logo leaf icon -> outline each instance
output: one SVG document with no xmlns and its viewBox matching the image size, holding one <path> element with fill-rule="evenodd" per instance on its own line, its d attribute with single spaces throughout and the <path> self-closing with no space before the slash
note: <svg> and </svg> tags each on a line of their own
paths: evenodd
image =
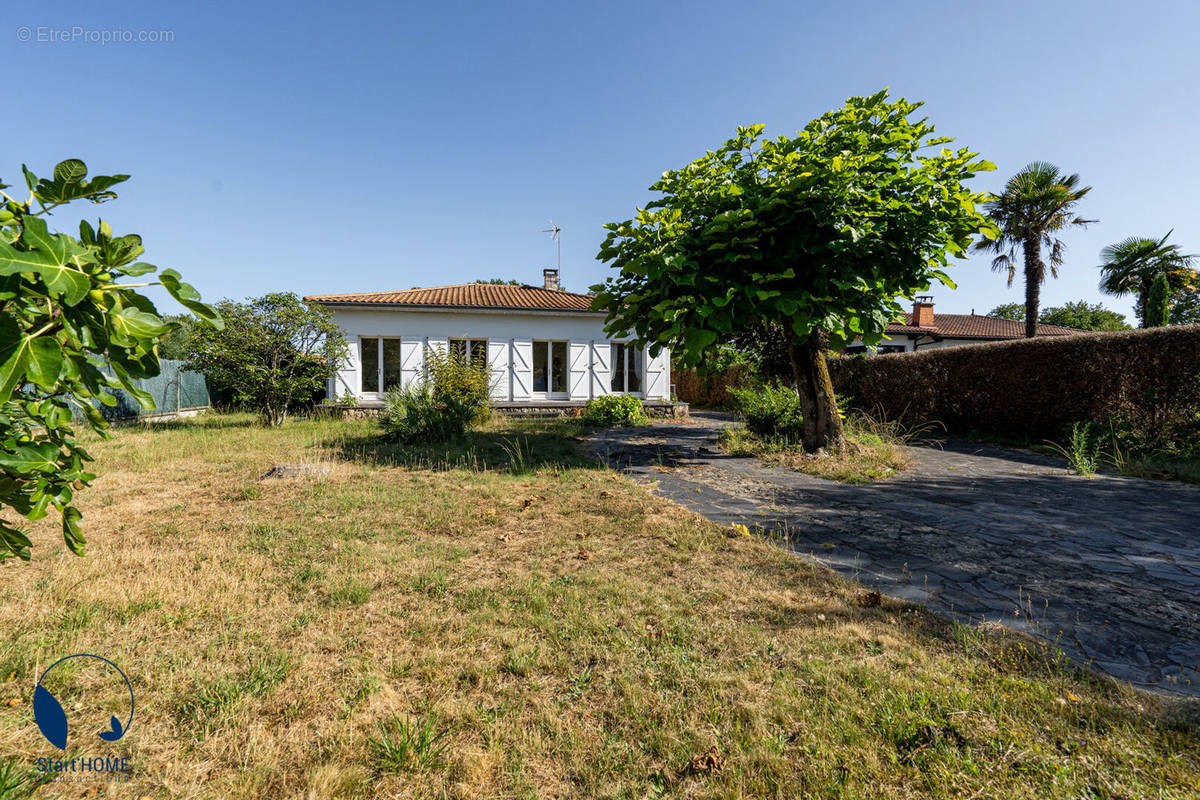
<svg viewBox="0 0 1200 800">
<path fill-rule="evenodd" d="M 111 730 L 99 733 L 99 737 L 106 741 L 115 741 L 119 739 L 123 736 L 123 728 L 121 722 L 116 716 L 111 716 Z"/>
<path fill-rule="evenodd" d="M 65 750 L 67 741 L 68 727 L 66 715 L 59 701 L 47 690 L 39 684 L 35 691 L 33 702 L 35 721 L 45 738 L 61 750 Z"/>
</svg>

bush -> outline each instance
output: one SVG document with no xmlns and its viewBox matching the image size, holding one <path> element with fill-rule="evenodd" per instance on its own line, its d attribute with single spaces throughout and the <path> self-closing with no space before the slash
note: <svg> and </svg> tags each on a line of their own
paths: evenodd
<svg viewBox="0 0 1200 800">
<path fill-rule="evenodd" d="M 929 350 L 913 353 L 832 359 L 830 368 L 836 391 L 849 396 L 854 407 L 891 420 L 903 419 L 910 424 L 941 422 L 949 431 L 981 433 L 1028 440 L 1061 439 L 1076 422 L 1115 426 L 1121 445 L 1141 451 L 1200 452 L 1200 325 L 1051 337 Z"/>
<path fill-rule="evenodd" d="M 451 399 L 471 409 L 473 422 L 485 422 L 490 414 L 491 384 L 490 371 L 485 363 L 468 361 L 462 354 L 434 350 L 426 352 L 425 367 L 434 399 L 443 402 Z"/>
<path fill-rule="evenodd" d="M 586 405 L 581 419 L 585 425 L 597 427 L 612 427 L 636 424 L 645 420 L 642 401 L 632 395 L 606 395 L 590 400 Z"/>
<path fill-rule="evenodd" d="M 748 430 L 758 436 L 763 438 L 793 442 L 801 440 L 803 419 L 799 395 L 794 390 L 777 381 L 756 388 L 732 389 L 736 409 L 744 420 Z"/>
<path fill-rule="evenodd" d="M 434 351 L 426 354 L 425 362 L 427 379 L 421 383 L 402 388 L 393 388 L 385 394 L 381 423 L 387 436 L 406 443 L 419 440 L 442 441 L 462 437 L 473 423 L 485 422 L 490 412 L 490 375 L 486 364 L 471 363 L 458 354 Z"/>
<path fill-rule="evenodd" d="M 385 394 L 381 423 L 387 437 L 406 443 L 417 441 L 445 441 L 463 436 L 477 415 L 477 410 L 453 396 L 447 396 L 439 399 L 428 382 L 401 388 L 393 388 Z"/>
</svg>

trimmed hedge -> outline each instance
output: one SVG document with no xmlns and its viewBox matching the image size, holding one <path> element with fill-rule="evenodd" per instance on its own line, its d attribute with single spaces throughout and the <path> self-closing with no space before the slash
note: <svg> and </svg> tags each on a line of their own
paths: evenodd
<svg viewBox="0 0 1200 800">
<path fill-rule="evenodd" d="M 672 378 L 677 399 L 694 406 L 719 408 L 732 407 L 735 401 L 731 390 L 747 386 L 750 380 L 751 370 L 750 365 L 743 363 L 736 363 L 719 372 L 702 375 L 696 368 L 672 368 Z"/>
<path fill-rule="evenodd" d="M 1103 332 L 922 350 L 913 353 L 833 358 L 829 364 L 836 391 L 850 400 L 851 405 L 866 412 L 911 424 L 942 422 L 950 431 L 986 433 L 1009 437 L 1058 438 L 1073 422 L 1090 421 L 1104 423 L 1117 419 L 1148 428 L 1181 420 L 1195 422 L 1200 412 L 1200 324 L 1125 331 Z"/>
</svg>

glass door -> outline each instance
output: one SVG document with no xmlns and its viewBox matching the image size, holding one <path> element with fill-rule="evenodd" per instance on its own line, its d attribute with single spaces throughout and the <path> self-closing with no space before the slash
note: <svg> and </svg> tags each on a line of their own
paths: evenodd
<svg viewBox="0 0 1200 800">
<path fill-rule="evenodd" d="M 535 396 L 550 399 L 566 399 L 568 395 L 567 380 L 567 341 L 534 340 L 532 344 L 533 376 L 533 392 Z"/>
<path fill-rule="evenodd" d="M 610 347 L 611 363 L 611 380 L 610 389 L 613 393 L 638 395 L 642 394 L 643 374 L 643 352 L 632 344 L 624 343 L 612 343 Z"/>
<path fill-rule="evenodd" d="M 401 384 L 401 340 L 397 338 L 361 337 L 359 341 L 360 355 L 360 396 L 365 399 L 380 399 L 385 391 Z"/>
</svg>

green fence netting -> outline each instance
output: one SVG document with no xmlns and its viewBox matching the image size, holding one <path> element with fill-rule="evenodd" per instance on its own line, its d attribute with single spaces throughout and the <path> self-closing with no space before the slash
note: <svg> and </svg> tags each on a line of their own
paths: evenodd
<svg viewBox="0 0 1200 800">
<path fill-rule="evenodd" d="M 184 361 L 161 359 L 161 373 L 153 378 L 134 380 L 135 385 L 153 396 L 156 408 L 144 409 L 128 392 L 119 388 L 110 390 L 117 401 L 115 406 L 102 405 L 97 400 L 96 405 L 106 419 L 115 420 L 157 415 L 184 410 L 208 407 L 211 403 L 205 377 L 197 372 L 182 369 Z"/>
</svg>

